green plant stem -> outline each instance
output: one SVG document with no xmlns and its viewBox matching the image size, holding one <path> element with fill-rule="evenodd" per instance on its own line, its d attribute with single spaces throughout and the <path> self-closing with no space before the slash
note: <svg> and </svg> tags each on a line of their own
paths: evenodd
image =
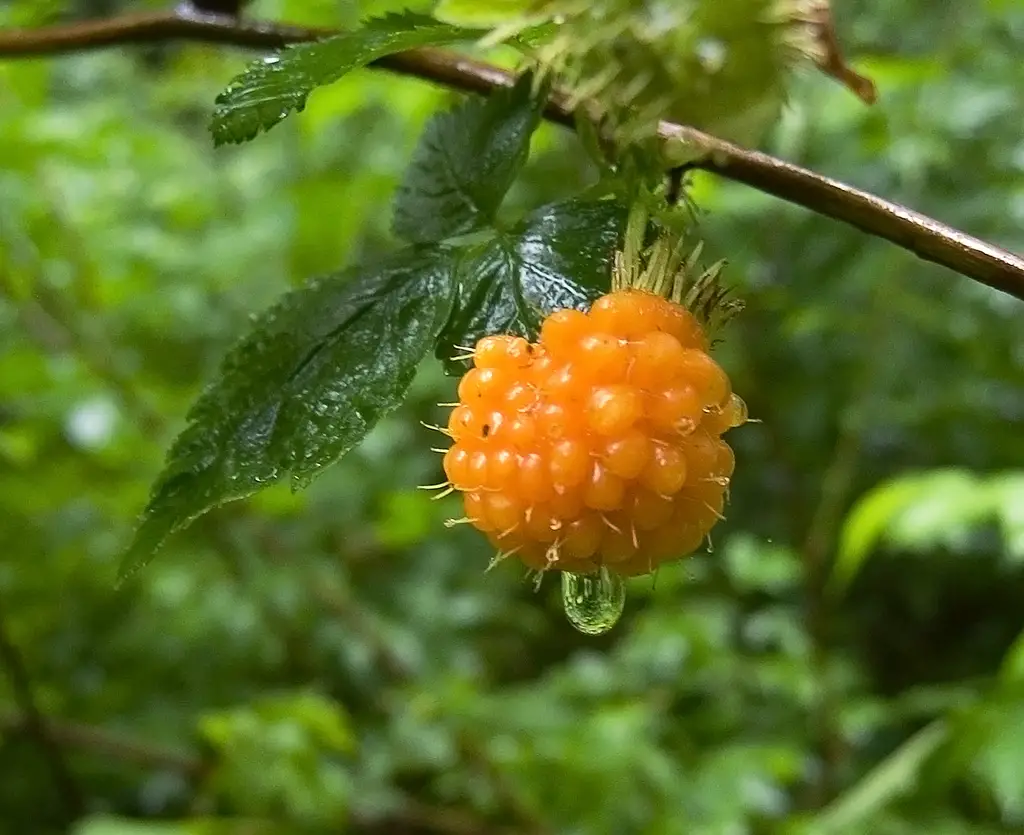
<svg viewBox="0 0 1024 835">
<path fill-rule="evenodd" d="M 836 774 L 845 755 L 844 744 L 835 725 L 837 704 L 828 666 L 829 649 L 828 642 L 829 611 L 825 589 L 829 565 L 829 557 L 833 550 L 835 538 L 856 474 L 861 445 L 860 433 L 847 421 L 840 430 L 832 457 L 822 479 L 820 499 L 813 512 L 802 550 L 806 582 L 806 627 L 813 644 L 813 665 L 819 681 L 820 695 L 813 714 L 812 723 L 822 763 L 821 777 L 810 791 L 809 806 L 820 809 L 835 793 Z"/>
<path fill-rule="evenodd" d="M 659 132 L 667 148 L 681 143 L 694 150 L 697 158 L 687 165 L 724 176 L 897 244 L 925 260 L 945 267 L 1024 301 L 1024 258 L 978 239 L 907 208 L 762 153 L 745 149 L 683 125 L 662 121 Z M 124 44 L 186 40 L 260 49 L 274 49 L 335 34 L 333 30 L 315 29 L 200 12 L 183 5 L 174 11 L 126 15 L 105 20 L 0 32 L 0 58 L 16 58 L 95 49 Z M 515 82 L 512 72 L 442 49 L 418 49 L 381 58 L 373 66 L 431 81 L 455 89 L 483 94 Z M 576 120 L 564 97 L 554 94 L 544 112 L 548 120 L 574 129 Z"/>
<path fill-rule="evenodd" d="M 0 663 L 9 681 L 15 702 L 22 713 L 22 726 L 35 742 L 49 768 L 59 801 L 64 806 L 67 822 L 72 822 L 83 814 L 85 807 L 83 794 L 66 761 L 62 750 L 50 733 L 46 722 L 36 700 L 34 689 L 22 654 L 8 633 L 3 603 L 0 599 Z"/>
</svg>

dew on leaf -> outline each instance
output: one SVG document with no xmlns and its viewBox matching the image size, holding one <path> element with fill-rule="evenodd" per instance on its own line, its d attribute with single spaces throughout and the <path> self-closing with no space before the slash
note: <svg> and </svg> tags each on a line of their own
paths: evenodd
<svg viewBox="0 0 1024 835">
<path fill-rule="evenodd" d="M 611 630 L 620 618 L 625 605 L 625 584 L 621 577 L 611 572 L 603 565 L 596 572 L 585 574 L 562 572 L 561 577 L 563 607 L 567 617 L 576 629 L 588 635 L 601 635 Z"/>
</svg>

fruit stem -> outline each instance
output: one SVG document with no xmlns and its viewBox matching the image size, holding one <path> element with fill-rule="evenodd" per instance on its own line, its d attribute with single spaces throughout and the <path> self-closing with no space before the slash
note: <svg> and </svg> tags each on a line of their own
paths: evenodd
<svg viewBox="0 0 1024 835">
<path fill-rule="evenodd" d="M 639 289 L 664 297 L 690 310 L 710 332 L 719 329 L 743 307 L 739 300 L 728 298 L 729 290 L 721 284 L 720 276 L 724 260 L 702 270 L 699 264 L 704 242 L 697 241 L 687 256 L 687 233 L 661 227 L 653 244 L 645 250 L 644 242 L 651 219 L 649 210 L 644 200 L 636 200 L 629 210 L 621 251 L 615 253 L 611 290 Z"/>
</svg>

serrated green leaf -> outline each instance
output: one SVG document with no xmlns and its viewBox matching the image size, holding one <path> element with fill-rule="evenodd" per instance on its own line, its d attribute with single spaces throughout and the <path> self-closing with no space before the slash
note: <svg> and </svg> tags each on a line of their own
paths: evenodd
<svg viewBox="0 0 1024 835">
<path fill-rule="evenodd" d="M 355 267 L 291 293 L 256 319 L 251 332 L 227 355 L 217 379 L 198 400 L 188 415 L 189 424 L 174 444 L 121 567 L 122 578 L 144 564 L 169 535 L 217 505 L 250 495 L 275 481 L 290 477 L 295 485 L 303 485 L 359 442 L 380 418 L 401 403 L 419 363 L 434 342 L 451 309 L 454 283 L 451 257 L 437 249 L 409 249 L 374 267 Z"/>
<path fill-rule="evenodd" d="M 558 308 L 587 308 L 592 301 L 609 290 L 612 258 L 624 228 L 626 208 L 614 201 L 587 202 L 572 200 L 539 208 L 513 229 L 496 237 L 483 248 L 467 255 L 460 265 L 457 307 L 438 342 L 438 355 L 452 371 L 459 367 L 448 362 L 460 346 L 472 345 L 484 335 L 503 332 L 535 338 L 543 318 Z"/>
<path fill-rule="evenodd" d="M 848 791 L 823 810 L 809 829 L 817 835 L 845 834 L 852 827 L 867 821 L 891 802 L 912 788 L 925 764 L 950 735 L 946 723 L 940 720 L 928 725 L 914 735 L 881 762 Z"/>
<path fill-rule="evenodd" d="M 427 126 L 395 199 L 393 228 L 396 235 L 412 242 L 431 242 L 478 229 L 492 221 L 501 202 L 527 158 L 531 136 L 541 117 L 543 99 L 532 95 L 532 77 L 526 74 L 512 89 L 498 90 L 485 99 L 469 98 L 449 112 L 436 115 Z"/>
<path fill-rule="evenodd" d="M 473 37 L 479 32 L 438 21 L 428 16 L 409 13 L 391 15 L 367 21 L 361 28 L 316 42 L 292 46 L 252 64 L 217 97 L 210 128 L 216 145 L 245 142 L 275 125 L 295 110 L 302 110 L 310 93 L 318 87 L 335 82 L 347 73 L 387 55 L 423 46 L 446 44 Z"/>
</svg>

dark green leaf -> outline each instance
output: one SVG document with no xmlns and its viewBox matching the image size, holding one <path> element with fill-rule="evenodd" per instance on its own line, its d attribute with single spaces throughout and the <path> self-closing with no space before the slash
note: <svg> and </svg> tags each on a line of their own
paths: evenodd
<svg viewBox="0 0 1024 835">
<path fill-rule="evenodd" d="M 336 81 L 352 70 L 362 67 L 383 56 L 418 47 L 448 43 L 469 38 L 475 34 L 473 30 L 442 23 L 427 16 L 409 13 L 389 15 L 366 22 L 361 28 L 313 43 L 294 46 L 252 64 L 218 96 L 211 124 L 215 145 L 248 141 L 261 131 L 270 129 L 294 110 L 302 110 L 309 94 L 316 88 Z"/>
<path fill-rule="evenodd" d="M 188 426 L 175 442 L 122 566 L 122 576 L 141 566 L 169 535 L 217 505 L 250 495 L 275 481 L 290 477 L 296 485 L 306 483 L 360 441 L 380 418 L 401 403 L 418 365 L 449 315 L 453 294 L 452 266 L 446 254 L 414 248 L 372 268 L 356 267 L 291 293 L 257 319 L 252 330 L 225 358 L 219 377 L 190 410 Z"/>
<path fill-rule="evenodd" d="M 471 346 L 482 336 L 495 333 L 510 333 L 534 338 L 544 317 L 556 309 L 572 307 L 586 309 L 593 300 L 609 290 L 612 258 L 624 225 L 626 212 L 622 205 L 612 201 L 586 202 L 573 200 L 543 207 L 530 215 L 517 227 L 496 237 L 480 250 L 468 254 L 459 267 L 459 303 L 438 343 L 438 357 L 447 361 L 458 352 L 455 346 Z"/>
<path fill-rule="evenodd" d="M 540 119 L 543 98 L 531 96 L 532 78 L 527 74 L 513 88 L 497 91 L 486 99 L 472 98 L 463 102 L 450 112 L 439 114 L 428 124 L 396 197 L 393 226 L 396 234 L 410 241 L 431 242 L 476 229 L 492 221 L 503 198 L 528 156 L 530 138 Z"/>
</svg>

